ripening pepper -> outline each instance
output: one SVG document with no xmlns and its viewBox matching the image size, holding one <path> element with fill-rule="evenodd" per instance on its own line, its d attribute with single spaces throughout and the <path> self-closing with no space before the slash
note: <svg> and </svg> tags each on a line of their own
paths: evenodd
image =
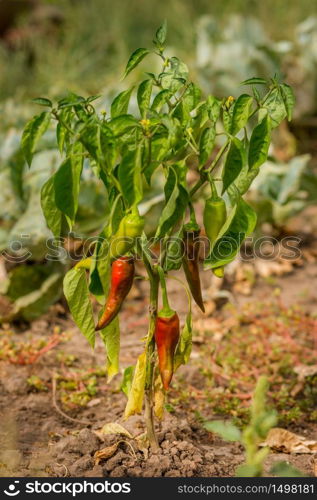
<svg viewBox="0 0 317 500">
<path fill-rule="evenodd" d="M 163 308 L 158 313 L 156 320 L 154 336 L 158 354 L 158 358 L 159 370 L 163 386 L 165 390 L 168 390 L 174 371 L 174 356 L 180 335 L 180 331 L 179 318 L 176 312 L 170 308 L 167 297 L 166 287 L 164 278 L 163 271 L 159 270 L 161 279 L 163 302 Z"/>
<path fill-rule="evenodd" d="M 193 298 L 202 311 L 205 312 L 205 309 L 202 297 L 199 269 L 199 262 L 200 240 L 199 242 L 200 228 L 196 222 L 190 222 L 184 226 L 183 238 L 184 248 L 184 253 L 182 261 L 184 272 Z"/>
<path fill-rule="evenodd" d="M 225 223 L 227 218 L 226 205 L 224 200 L 218 196 L 217 192 L 212 184 L 212 194 L 210 198 L 206 200 L 203 217 L 204 225 L 206 233 L 210 243 L 210 250 L 212 250 L 216 242 L 221 229 Z M 218 277 L 223 277 L 224 273 L 224 266 L 221 266 L 212 270 L 214 274 Z"/>
<path fill-rule="evenodd" d="M 134 258 L 127 256 L 123 256 L 112 262 L 111 275 L 111 284 L 110 289 L 103 313 L 100 318 L 95 330 L 99 330 L 105 328 L 117 315 L 121 307 L 124 300 L 132 287 L 134 276 Z"/>
<path fill-rule="evenodd" d="M 141 236 L 144 228 L 145 219 L 139 215 L 136 207 L 131 214 L 125 215 L 120 222 L 118 229 L 111 239 L 110 244 L 110 257 L 112 261 L 126 254 L 130 251 L 134 244 L 137 237 Z"/>
</svg>

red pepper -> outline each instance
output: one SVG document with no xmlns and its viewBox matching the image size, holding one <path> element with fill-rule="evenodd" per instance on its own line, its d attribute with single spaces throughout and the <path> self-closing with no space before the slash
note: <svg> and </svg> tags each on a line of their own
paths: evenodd
<svg viewBox="0 0 317 500">
<path fill-rule="evenodd" d="M 155 339 L 157 347 L 159 362 L 159 369 L 164 389 L 167 390 L 171 382 L 174 370 L 174 355 L 177 344 L 179 340 L 179 333 L 180 329 L 179 324 L 179 318 L 176 312 L 169 317 L 163 316 L 163 311 L 160 311 L 156 320 Z"/>
<path fill-rule="evenodd" d="M 111 284 L 109 294 L 104 309 L 103 313 L 98 322 L 96 330 L 104 329 L 117 315 L 121 307 L 124 300 L 132 287 L 134 276 L 134 258 L 127 256 L 123 256 L 112 262 L 111 275 Z"/>
<path fill-rule="evenodd" d="M 163 303 L 163 308 L 160 310 L 156 319 L 155 331 L 154 335 L 158 353 L 159 369 L 164 389 L 168 390 L 174 371 L 174 358 L 175 350 L 179 340 L 180 334 L 179 318 L 176 312 L 169 307 L 166 290 L 166 287 L 163 272 L 160 268 L 159 271 L 162 285 Z"/>
<path fill-rule="evenodd" d="M 200 229 L 197 223 L 190 222 L 184 226 L 183 240 L 184 244 L 184 254 L 182 262 L 186 278 L 192 295 L 195 301 L 202 311 L 205 312 L 205 309 L 202 297 L 199 269 L 199 259 L 200 243 L 199 241 Z"/>
</svg>

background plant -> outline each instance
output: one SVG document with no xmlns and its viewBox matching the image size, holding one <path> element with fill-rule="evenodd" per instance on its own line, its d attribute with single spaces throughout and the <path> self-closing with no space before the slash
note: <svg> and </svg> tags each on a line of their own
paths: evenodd
<svg viewBox="0 0 317 500">
<path fill-rule="evenodd" d="M 222 438 L 228 441 L 239 441 L 245 448 L 246 459 L 245 463 L 239 466 L 236 471 L 236 476 L 241 477 L 260 477 L 264 475 L 264 464 L 270 450 L 267 446 L 262 446 L 269 432 L 277 423 L 277 415 L 275 411 L 267 407 L 266 395 L 268 390 L 268 382 L 266 376 L 261 376 L 256 384 L 250 409 L 250 419 L 249 423 L 242 431 L 230 421 L 215 421 L 205 422 L 204 426 L 206 430 L 219 434 Z M 278 476 L 296 477 L 302 475 L 298 470 L 285 462 L 276 462 L 270 472 Z"/>
</svg>

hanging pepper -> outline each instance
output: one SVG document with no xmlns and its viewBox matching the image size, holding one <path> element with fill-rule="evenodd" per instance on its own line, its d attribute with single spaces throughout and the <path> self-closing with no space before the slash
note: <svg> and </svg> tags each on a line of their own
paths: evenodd
<svg viewBox="0 0 317 500">
<path fill-rule="evenodd" d="M 212 251 L 217 240 L 219 234 L 227 218 L 226 205 L 223 199 L 219 197 L 216 189 L 212 181 L 211 183 L 212 193 L 210 198 L 206 200 L 203 217 L 204 225 L 206 233 L 210 243 L 210 250 Z M 214 274 L 218 277 L 223 277 L 224 273 L 224 266 L 220 266 L 212 270 Z"/>
<path fill-rule="evenodd" d="M 112 261 L 124 255 L 130 251 L 134 244 L 137 237 L 141 236 L 142 232 L 144 228 L 145 219 L 139 215 L 139 213 L 136 207 L 134 207 L 131 214 L 126 214 L 121 220 L 118 229 L 111 239 L 110 246 L 110 257 Z"/>
<path fill-rule="evenodd" d="M 104 329 L 117 315 L 121 307 L 124 300 L 132 287 L 134 276 L 134 259 L 128 256 L 124 256 L 119 258 L 112 263 L 111 274 L 111 284 L 109 294 L 104 309 L 103 313 L 98 322 L 96 330 Z"/>
<path fill-rule="evenodd" d="M 182 261 L 184 272 L 192 295 L 195 301 L 202 311 L 205 312 L 205 309 L 202 297 L 199 269 L 199 259 L 200 243 L 199 239 L 200 231 L 200 227 L 194 219 L 194 214 L 190 222 L 184 225 L 183 239 L 184 247 L 184 253 Z"/>
<path fill-rule="evenodd" d="M 163 270 L 159 267 L 163 302 L 163 308 L 158 313 L 156 320 L 155 331 L 154 335 L 158 353 L 159 369 L 160 374 L 163 386 L 165 390 L 168 390 L 173 375 L 174 367 L 174 355 L 177 344 L 179 340 L 180 333 L 179 318 L 176 312 L 169 307 Z"/>
</svg>

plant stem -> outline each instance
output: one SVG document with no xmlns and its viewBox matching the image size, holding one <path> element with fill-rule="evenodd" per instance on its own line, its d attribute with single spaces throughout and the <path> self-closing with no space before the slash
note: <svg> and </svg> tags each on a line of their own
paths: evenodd
<svg viewBox="0 0 317 500">
<path fill-rule="evenodd" d="M 150 445 L 153 450 L 158 450 L 159 446 L 156 434 L 155 434 L 153 409 L 154 403 L 154 372 L 155 360 L 154 356 L 155 344 L 154 334 L 157 314 L 158 304 L 159 277 L 156 270 L 152 269 L 151 274 L 149 274 L 150 284 L 150 305 L 149 309 L 150 315 L 146 351 L 146 369 L 145 392 L 145 420 L 147 432 L 147 437 L 149 441 Z"/>
<path fill-rule="evenodd" d="M 228 140 L 221 148 L 218 153 L 214 160 L 210 166 L 204 173 L 211 173 L 213 169 L 214 169 L 224 153 L 225 153 L 230 141 Z M 194 197 L 193 196 L 205 183 L 208 177 L 208 176 L 205 175 L 204 177 L 200 177 L 200 178 L 190 191 L 190 197 Z"/>
</svg>

